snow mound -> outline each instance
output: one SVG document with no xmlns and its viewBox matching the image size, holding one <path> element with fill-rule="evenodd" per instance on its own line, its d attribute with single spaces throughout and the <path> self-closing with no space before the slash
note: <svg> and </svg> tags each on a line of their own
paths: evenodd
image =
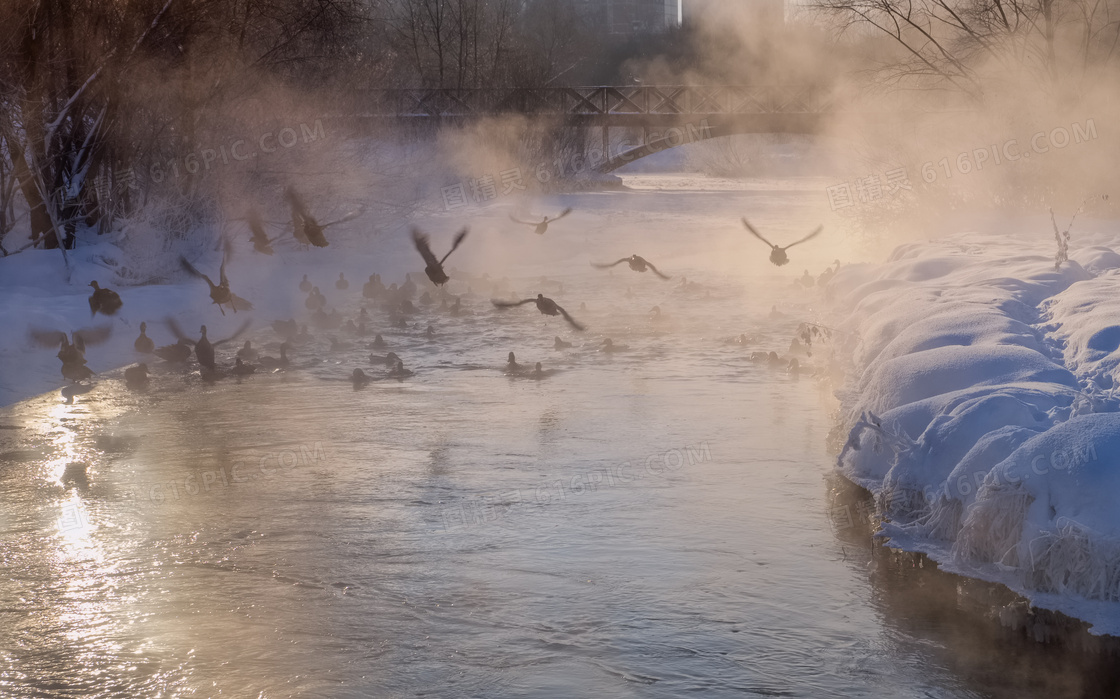
<svg viewBox="0 0 1120 699">
<path fill-rule="evenodd" d="M 884 265 L 842 268 L 831 281 L 831 291 L 851 312 L 845 326 L 857 339 L 852 347 L 854 371 L 839 394 L 848 440 L 837 460 L 840 473 L 874 493 L 884 518 L 883 534 L 895 546 L 928 554 L 949 570 L 1005 584 L 1037 605 L 1089 621 L 1095 633 L 1120 634 L 1120 398 L 1120 255 L 1104 244 L 1073 250 L 1070 260 L 1055 271 L 1052 252 L 1041 238 L 1035 249 L 991 236 L 966 234 L 939 241 L 898 247 Z"/>
</svg>

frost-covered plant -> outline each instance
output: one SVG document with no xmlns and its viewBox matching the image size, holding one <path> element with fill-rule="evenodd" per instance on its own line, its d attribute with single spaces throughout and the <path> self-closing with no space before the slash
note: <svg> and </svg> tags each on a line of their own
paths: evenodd
<svg viewBox="0 0 1120 699">
<path fill-rule="evenodd" d="M 178 199 L 152 199 L 143 207 L 120 219 L 120 235 L 117 242 L 122 252 L 122 259 L 116 271 L 119 283 L 140 285 L 165 282 L 179 274 L 178 255 L 197 256 L 212 240 L 212 236 L 205 234 L 206 230 L 215 228 L 213 214 L 197 201 L 183 197 Z"/>
<path fill-rule="evenodd" d="M 1094 196 L 1085 199 L 1074 213 L 1064 231 L 1059 229 L 1053 209 L 1049 207 L 1057 248 L 1055 259 L 1055 271 L 1060 270 L 1061 263 L 1068 261 L 1068 250 L 1072 226 L 1077 217 L 1084 211 L 1087 204 L 1098 197 Z M 1101 195 L 1099 198 L 1104 201 L 1108 201 L 1108 195 Z"/>
<path fill-rule="evenodd" d="M 1006 566 L 1016 567 L 1020 564 L 1018 547 L 1021 539 L 1023 524 L 1027 510 L 1034 498 L 1019 484 L 995 482 L 985 482 L 978 493 L 976 500 L 965 516 L 960 533 L 953 547 L 953 557 L 977 563 L 996 563 Z"/>
</svg>

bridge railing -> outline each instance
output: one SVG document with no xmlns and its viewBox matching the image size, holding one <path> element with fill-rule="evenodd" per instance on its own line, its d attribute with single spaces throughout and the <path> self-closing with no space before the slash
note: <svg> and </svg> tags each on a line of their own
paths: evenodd
<svg viewBox="0 0 1120 699">
<path fill-rule="evenodd" d="M 827 95 L 822 91 L 804 87 L 769 86 L 593 86 L 589 87 L 455 89 L 451 88 L 390 89 L 369 91 L 364 102 L 371 116 L 400 117 L 463 117 L 511 114 L 592 117 L 647 115 L 653 116 L 730 115 L 786 113 L 822 113 L 830 107 Z"/>
</svg>

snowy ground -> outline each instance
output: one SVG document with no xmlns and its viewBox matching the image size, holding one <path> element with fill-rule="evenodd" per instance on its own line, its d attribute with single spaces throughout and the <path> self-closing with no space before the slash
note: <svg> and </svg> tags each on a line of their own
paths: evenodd
<svg viewBox="0 0 1120 699">
<path fill-rule="evenodd" d="M 1049 220 L 1029 220 L 1014 232 L 961 234 L 933 242 L 900 246 L 884 264 L 846 266 L 833 281 L 831 289 L 849 315 L 845 325 L 855 368 L 841 394 L 844 426 L 852 428 L 838 461 L 841 472 L 875 493 L 889 520 L 883 532 L 895 547 L 925 552 L 951 571 L 1008 585 L 1040 607 L 1054 609 L 1093 623 L 1093 632 L 1120 635 L 1120 387 L 1120 301 L 1120 227 L 1115 222 L 1079 221 L 1068 261 L 1055 271 L 1053 239 L 1046 236 Z"/>
</svg>

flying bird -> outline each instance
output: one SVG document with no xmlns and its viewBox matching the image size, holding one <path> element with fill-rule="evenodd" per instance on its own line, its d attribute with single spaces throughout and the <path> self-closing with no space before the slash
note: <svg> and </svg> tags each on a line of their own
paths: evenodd
<svg viewBox="0 0 1120 699">
<path fill-rule="evenodd" d="M 543 294 L 538 294 L 536 298 L 523 299 L 515 302 L 503 301 L 492 299 L 492 304 L 499 308 L 504 308 L 518 306 L 529 303 L 535 303 L 536 307 L 542 314 L 552 316 L 560 315 L 571 325 L 577 330 L 582 331 L 586 328 L 576 321 L 561 307 L 553 300 L 543 296 Z"/>
<path fill-rule="evenodd" d="M 815 237 L 823 230 L 823 226 L 820 226 L 807 236 L 784 247 L 780 247 L 771 243 L 762 236 L 744 217 L 742 221 L 744 225 L 752 234 L 771 247 L 770 261 L 777 266 L 781 266 L 788 263 L 789 259 L 785 251 L 792 246 L 805 242 Z"/>
<path fill-rule="evenodd" d="M 548 216 L 544 216 L 541 222 L 519 220 L 511 215 L 510 218 L 511 221 L 525 225 L 533 226 L 535 231 L 538 235 L 542 235 L 547 231 L 549 224 L 558 220 L 571 213 L 573 208 L 569 207 L 551 220 Z"/>
<path fill-rule="evenodd" d="M 318 247 L 325 247 L 329 245 L 323 234 L 323 227 L 312 217 L 300 195 L 291 186 L 284 191 L 284 197 L 288 202 L 291 208 L 293 227 L 293 235 L 297 242 L 304 245 L 314 245 Z"/>
<path fill-rule="evenodd" d="M 443 268 L 443 264 L 447 259 L 459 246 L 468 234 L 469 229 L 465 227 L 456 234 L 451 248 L 442 259 L 437 259 L 431 251 L 429 244 L 429 237 L 418 229 L 414 227 L 411 231 L 412 238 L 416 248 L 426 263 L 425 272 L 428 277 L 435 285 L 440 286 L 450 280 Z"/>
<path fill-rule="evenodd" d="M 292 210 L 293 236 L 300 244 L 326 248 L 329 244 L 324 235 L 324 230 L 328 227 L 354 219 L 364 213 L 365 207 L 363 206 L 337 220 L 324 224 L 319 224 L 315 218 L 311 215 L 304 201 L 294 188 L 289 186 L 284 193 L 284 197 L 288 202 Z"/>
<path fill-rule="evenodd" d="M 252 304 L 231 292 L 228 278 L 226 274 L 226 266 L 232 254 L 232 245 L 229 240 L 225 240 L 222 263 L 220 267 L 220 284 L 214 284 L 210 278 L 196 269 L 185 257 L 180 256 L 180 263 L 183 269 L 191 275 L 204 280 L 209 285 L 212 303 L 219 305 L 220 312 L 225 316 L 223 305 L 229 305 L 236 314 L 238 308 L 245 310 L 253 310 Z"/>
<path fill-rule="evenodd" d="M 201 336 L 199 340 L 193 341 L 186 337 L 172 317 L 165 320 L 174 335 L 179 338 L 181 344 L 186 343 L 193 344 L 196 357 L 200 365 L 204 368 L 212 371 L 216 370 L 215 354 L 214 348 L 238 338 L 249 326 L 251 321 L 246 320 L 231 337 L 213 342 L 208 339 L 206 326 L 202 325 L 200 330 Z"/>
<path fill-rule="evenodd" d="M 272 241 L 268 237 L 264 229 L 263 222 L 259 212 L 254 208 L 248 212 L 248 223 L 251 233 L 251 241 L 256 252 L 267 255 L 273 255 L 274 251 L 271 246 Z"/>
<path fill-rule="evenodd" d="M 67 338 L 65 333 L 59 330 L 32 327 L 28 331 L 32 341 L 41 347 L 58 348 L 58 360 L 63 363 L 63 375 L 69 378 L 66 374 L 66 365 L 80 365 L 85 364 L 85 345 L 99 345 L 107 340 L 113 332 L 112 326 L 103 325 L 94 327 L 87 327 L 76 330 Z"/>
<path fill-rule="evenodd" d="M 105 315 L 109 316 L 113 315 L 122 307 L 123 303 L 117 292 L 107 288 L 100 288 L 97 281 L 91 281 L 89 286 L 93 287 L 94 290 L 89 298 L 89 304 L 91 311 L 91 318 L 99 312 Z"/>
<path fill-rule="evenodd" d="M 626 262 L 633 271 L 644 273 L 648 269 L 652 270 L 659 277 L 664 280 L 672 278 L 660 272 L 654 265 L 638 255 L 633 255 L 628 258 L 624 258 L 612 263 L 591 263 L 593 267 L 600 269 L 610 268 L 620 264 Z"/>
</svg>

